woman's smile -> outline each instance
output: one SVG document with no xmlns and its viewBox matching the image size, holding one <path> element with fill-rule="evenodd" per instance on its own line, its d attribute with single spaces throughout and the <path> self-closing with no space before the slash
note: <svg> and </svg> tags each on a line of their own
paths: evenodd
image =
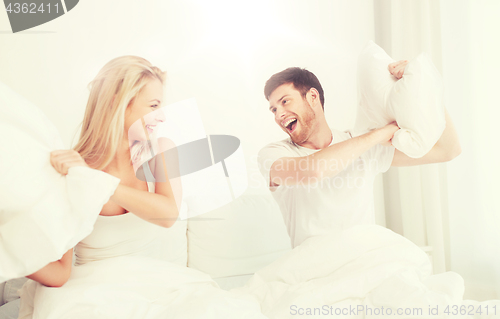
<svg viewBox="0 0 500 319">
<path fill-rule="evenodd" d="M 146 125 L 146 127 L 148 131 L 149 134 L 152 134 L 153 133 L 156 126 L 157 125 L 153 125 L 150 124 Z"/>
</svg>

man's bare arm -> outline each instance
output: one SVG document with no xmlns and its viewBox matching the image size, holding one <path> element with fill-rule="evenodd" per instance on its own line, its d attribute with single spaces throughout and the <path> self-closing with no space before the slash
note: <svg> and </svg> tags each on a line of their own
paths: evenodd
<svg viewBox="0 0 500 319">
<path fill-rule="evenodd" d="M 430 151 L 427 154 L 420 158 L 412 158 L 408 156 L 396 149 L 391 166 L 411 166 L 424 164 L 437 163 L 449 161 L 458 156 L 461 152 L 461 148 L 457 132 L 447 110 L 445 109 L 446 128 L 440 138 Z"/>
<path fill-rule="evenodd" d="M 270 172 L 270 186 L 286 185 L 307 184 L 321 178 L 334 176 L 342 171 L 347 167 L 362 154 L 374 146 L 388 141 L 392 138 L 394 134 L 400 127 L 392 123 L 382 128 L 377 129 L 363 135 L 341 142 L 331 145 L 313 154 L 302 157 L 284 157 L 277 160 L 272 164 Z"/>
</svg>

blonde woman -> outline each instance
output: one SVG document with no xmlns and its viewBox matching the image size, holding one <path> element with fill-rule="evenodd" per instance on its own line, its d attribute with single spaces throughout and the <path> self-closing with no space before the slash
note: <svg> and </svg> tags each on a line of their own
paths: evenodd
<svg viewBox="0 0 500 319">
<path fill-rule="evenodd" d="M 161 229 L 171 227 L 178 217 L 181 192 L 179 178 L 169 179 L 167 171 L 176 165 L 163 166 L 164 158 L 148 161 L 152 154 L 175 146 L 167 139 L 155 140 L 157 125 L 165 120 L 163 113 L 158 110 L 162 104 L 165 73 L 141 57 L 125 56 L 114 59 L 105 65 L 92 82 L 80 138 L 74 150 L 59 150 L 51 153 L 51 163 L 58 172 L 65 175 L 72 166 L 86 166 L 117 176 L 121 181 L 115 192 L 103 207 L 94 226 L 93 232 L 75 246 L 76 266 L 72 267 L 72 248 L 60 259 L 27 277 L 35 281 L 22 288 L 20 318 L 211 318 L 242 318 L 243 312 L 251 318 L 264 318 L 257 304 L 235 298 L 225 291 L 220 290 L 215 282 L 207 275 L 198 271 L 167 262 L 158 234 Z M 135 177 L 155 175 L 156 182 Z"/>
</svg>

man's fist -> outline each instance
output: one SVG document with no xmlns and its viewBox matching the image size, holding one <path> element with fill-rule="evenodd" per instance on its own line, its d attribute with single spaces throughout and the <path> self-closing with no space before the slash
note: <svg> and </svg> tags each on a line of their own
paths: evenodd
<svg viewBox="0 0 500 319">
<path fill-rule="evenodd" d="M 379 129 L 377 129 L 383 133 L 382 141 L 379 143 L 384 146 L 392 146 L 392 139 L 394 135 L 394 133 L 400 129 L 396 122 L 394 121 Z"/>
<path fill-rule="evenodd" d="M 407 60 L 399 60 L 401 61 L 394 62 L 388 65 L 388 69 L 392 75 L 396 77 L 397 79 L 401 79 L 403 75 L 404 71 L 405 68 L 409 61 Z"/>
</svg>

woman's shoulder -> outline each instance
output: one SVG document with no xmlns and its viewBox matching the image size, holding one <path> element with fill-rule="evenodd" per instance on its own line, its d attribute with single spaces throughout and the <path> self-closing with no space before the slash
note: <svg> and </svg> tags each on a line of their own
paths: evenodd
<svg viewBox="0 0 500 319">
<path fill-rule="evenodd" d="M 165 137 L 162 137 L 158 138 L 159 153 L 161 153 L 168 150 L 173 148 L 176 147 L 175 143 L 170 139 Z"/>
</svg>

